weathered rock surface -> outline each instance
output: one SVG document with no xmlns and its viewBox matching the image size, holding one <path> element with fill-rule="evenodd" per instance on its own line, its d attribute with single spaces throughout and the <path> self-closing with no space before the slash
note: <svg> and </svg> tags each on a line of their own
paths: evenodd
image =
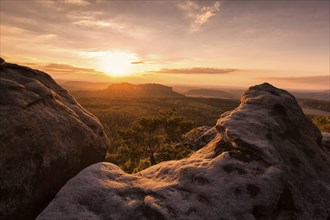
<svg viewBox="0 0 330 220">
<path fill-rule="evenodd" d="M 322 132 L 322 136 L 323 136 L 322 141 L 322 145 L 330 154 L 330 133 L 324 132 Z"/>
<path fill-rule="evenodd" d="M 241 105 L 233 111 L 223 114 L 217 123 L 218 133 L 211 142 L 189 157 L 178 161 L 169 161 L 158 164 L 136 174 L 130 175 L 125 173 L 118 167 L 110 163 L 99 163 L 86 168 L 64 186 L 45 210 L 38 216 L 38 220 L 47 219 L 238 219 L 242 220 L 263 219 L 330 219 L 330 156 L 321 145 L 321 133 L 302 112 L 294 97 L 287 92 L 276 88 L 268 84 L 262 84 L 251 88 L 244 93 L 241 99 Z"/>
<path fill-rule="evenodd" d="M 60 188 L 71 178 L 84 168 L 96 162 L 103 161 L 108 143 L 102 127 L 98 119 L 80 106 L 70 95 L 67 91 L 58 86 L 54 80 L 44 72 L 13 64 L 6 63 L 0 58 L 1 65 L 0 70 L 0 219 L 34 219 L 46 206 L 52 199 Z"/>
<path fill-rule="evenodd" d="M 218 133 L 215 127 L 203 126 L 201 126 L 193 129 L 184 135 L 184 141 L 178 145 L 182 146 L 186 146 L 195 151 L 196 151 L 203 147 L 211 141 L 212 141 L 217 134 Z"/>
</svg>

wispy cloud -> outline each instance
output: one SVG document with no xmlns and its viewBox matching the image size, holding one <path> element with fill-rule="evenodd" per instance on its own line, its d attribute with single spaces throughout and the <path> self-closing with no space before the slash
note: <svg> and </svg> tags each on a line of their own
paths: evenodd
<svg viewBox="0 0 330 220">
<path fill-rule="evenodd" d="M 63 0 L 63 4 L 64 3 L 72 5 L 78 5 L 80 6 L 85 5 L 89 5 L 90 3 L 89 1 L 85 0 Z"/>
<path fill-rule="evenodd" d="M 218 68 L 200 67 L 196 67 L 192 68 L 188 68 L 172 69 L 166 69 L 168 68 L 161 69 L 157 71 L 151 71 L 155 73 L 174 74 L 224 74 L 234 72 L 239 70 L 237 69 L 230 69 Z"/>
<path fill-rule="evenodd" d="M 194 31 L 199 31 L 203 25 L 204 25 L 210 21 L 211 17 L 215 16 L 220 10 L 221 3 L 217 0 L 213 5 L 207 6 L 203 6 L 197 2 L 193 1 L 186 1 L 185 3 L 181 4 L 179 4 L 179 7 L 184 10 L 187 14 L 187 17 L 191 18 L 193 20 L 191 26 L 191 30 Z"/>
<path fill-rule="evenodd" d="M 39 69 L 46 72 L 50 74 L 57 74 L 55 75 L 62 74 L 98 74 L 103 73 L 91 68 L 84 68 L 66 64 L 54 63 L 44 64 L 40 64 L 29 62 L 25 62 L 27 63 L 22 63 L 20 64 L 28 66 L 32 68 Z"/>
<path fill-rule="evenodd" d="M 72 80 L 93 81 L 107 81 L 109 80 L 109 76 L 102 72 L 92 68 L 86 68 L 60 63 L 44 63 L 42 64 L 30 62 L 26 62 L 22 63 L 18 63 L 21 65 L 28 66 L 31 68 L 37 69 L 45 72 L 53 77 L 54 79 L 59 80 Z"/>
<path fill-rule="evenodd" d="M 86 20 L 81 20 L 73 22 L 73 24 L 87 27 L 107 27 L 111 26 L 111 23 L 104 21 L 100 21 L 92 19 L 84 19 Z"/>
<path fill-rule="evenodd" d="M 77 73 L 94 74 L 101 73 L 91 68 L 83 68 L 70 65 L 66 64 L 51 64 L 53 63 L 42 66 L 40 66 L 40 68 L 48 72 L 52 72 L 64 74 L 71 73 Z"/>
<path fill-rule="evenodd" d="M 72 24 L 75 25 L 85 27 L 96 27 L 100 28 L 105 27 L 109 27 L 116 30 L 120 30 L 124 29 L 123 25 L 119 24 L 108 19 L 101 19 L 103 18 L 101 17 L 106 18 L 106 17 L 105 13 L 98 11 L 88 11 L 90 12 L 85 12 L 75 13 L 69 16 L 69 20 L 70 19 Z"/>
<path fill-rule="evenodd" d="M 13 62 L 25 61 L 39 63 L 65 63 L 102 71 L 102 66 L 107 66 L 112 57 L 108 52 L 123 52 L 138 55 L 131 58 L 125 55 L 128 65 L 138 75 L 155 69 L 155 77 L 150 79 L 160 82 L 176 82 L 183 79 L 188 83 L 200 84 L 213 82 L 220 77 L 222 81 L 228 78 L 226 82 L 239 85 L 249 85 L 255 81 L 260 81 L 258 77 L 291 75 L 289 76 L 318 75 L 328 75 L 329 69 L 329 1 L 247 1 L 196 0 L 186 1 L 112 1 L 96 0 L 76 1 L 55 0 L 1 1 L 1 54 L 16 58 Z M 330 81 L 323 77 L 323 84 L 315 84 L 309 79 L 305 79 L 305 83 L 295 83 L 287 79 L 277 80 L 278 85 L 298 85 L 305 89 L 306 86 L 328 88 Z M 163 73 L 156 73 L 163 68 L 176 69 L 198 67 L 241 68 L 243 72 L 225 71 L 195 70 L 162 70 Z M 62 76 L 72 75 L 53 66 L 49 73 L 63 72 Z M 143 64 L 130 64 L 128 63 L 143 61 Z M 245 71 L 248 69 L 255 69 L 263 71 Z M 273 70 L 266 75 L 266 70 Z M 83 70 L 75 70 L 79 72 L 88 72 Z M 81 77 L 88 78 L 84 73 Z"/>
<path fill-rule="evenodd" d="M 131 62 L 131 64 L 144 64 L 144 62 L 142 61 L 134 61 L 136 62 Z"/>
<path fill-rule="evenodd" d="M 308 84 L 328 84 L 330 79 L 329 75 L 320 75 L 318 76 L 311 76 L 293 77 L 269 77 L 259 78 L 259 79 L 271 81 L 282 81 L 299 83 Z"/>
</svg>

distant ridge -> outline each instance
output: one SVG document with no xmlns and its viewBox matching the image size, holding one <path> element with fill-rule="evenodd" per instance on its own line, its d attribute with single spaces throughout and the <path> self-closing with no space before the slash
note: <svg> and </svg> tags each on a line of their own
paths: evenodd
<svg viewBox="0 0 330 220">
<path fill-rule="evenodd" d="M 137 85 L 124 82 L 125 83 L 118 83 L 110 85 L 107 89 L 96 92 L 103 96 L 118 97 L 184 97 L 184 95 L 178 93 L 173 91 L 172 87 L 166 86 L 159 84 L 152 83 L 148 84 L 137 84 Z"/>
<path fill-rule="evenodd" d="M 325 90 L 321 91 L 309 91 L 311 92 L 303 91 L 292 91 L 292 94 L 296 97 L 302 99 L 310 99 L 326 101 L 330 102 L 330 90 Z"/>
<path fill-rule="evenodd" d="M 111 83 L 107 82 L 94 82 L 76 81 L 59 81 L 58 79 L 58 82 L 61 86 L 70 91 L 96 91 L 98 90 L 107 88 Z"/>
<path fill-rule="evenodd" d="M 226 92 L 221 90 L 211 89 L 193 89 L 184 93 L 184 95 L 188 96 L 197 97 L 202 97 L 217 98 L 232 99 L 233 97 L 232 95 Z"/>
</svg>

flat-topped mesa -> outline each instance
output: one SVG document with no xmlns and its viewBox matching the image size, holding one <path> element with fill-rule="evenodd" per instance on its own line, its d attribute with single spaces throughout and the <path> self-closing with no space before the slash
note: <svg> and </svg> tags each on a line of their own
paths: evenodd
<svg viewBox="0 0 330 220">
<path fill-rule="evenodd" d="M 249 88 L 241 97 L 241 105 L 233 111 L 223 114 L 217 123 L 218 134 L 202 148 L 187 158 L 181 160 L 163 162 L 135 174 L 126 174 L 116 165 L 109 163 L 99 163 L 86 168 L 68 182 L 59 192 L 55 198 L 43 212 L 37 217 L 40 219 L 179 219 L 330 219 L 330 155 L 320 146 L 321 136 L 319 131 L 302 112 L 294 97 L 287 92 L 276 88 L 267 83 Z"/>
<path fill-rule="evenodd" d="M 184 96 L 178 93 L 173 91 L 172 87 L 166 86 L 159 84 L 152 83 L 146 84 L 140 84 L 136 85 L 128 83 L 117 83 L 110 85 L 107 89 L 100 91 L 104 96 L 119 97 L 184 97 Z"/>
<path fill-rule="evenodd" d="M 58 190 L 71 178 L 84 168 L 96 162 L 103 161 L 108 143 L 102 126 L 97 118 L 80 106 L 70 94 L 60 86 L 46 73 L 26 67 L 8 63 L 0 58 L 0 219 L 34 219 L 53 198 Z"/>
</svg>

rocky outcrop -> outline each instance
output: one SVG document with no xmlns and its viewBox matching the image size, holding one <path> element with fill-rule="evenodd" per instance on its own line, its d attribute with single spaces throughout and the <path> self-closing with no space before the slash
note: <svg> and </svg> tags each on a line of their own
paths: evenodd
<svg viewBox="0 0 330 220">
<path fill-rule="evenodd" d="M 287 92 L 266 84 L 252 87 L 243 94 L 240 106 L 234 110 L 223 114 L 217 123 L 216 128 L 218 132 L 209 143 L 189 157 L 181 160 L 164 162 L 132 175 L 124 173 L 119 167 L 110 163 L 99 163 L 86 168 L 64 186 L 45 210 L 38 216 L 38 220 L 49 219 L 239 219 L 243 220 L 264 219 L 330 219 L 330 156 L 321 145 L 321 133 L 303 113 L 294 97 Z"/>
<path fill-rule="evenodd" d="M 323 136 L 322 141 L 322 145 L 330 154 L 330 133 L 324 132 L 322 132 L 322 136 Z"/>
<path fill-rule="evenodd" d="M 211 141 L 212 141 L 217 134 L 218 133 L 215 127 L 203 126 L 201 126 L 193 129 L 184 135 L 184 139 L 183 142 L 178 144 L 178 146 L 186 146 L 192 150 L 196 151 L 203 147 Z"/>
<path fill-rule="evenodd" d="M 80 106 L 68 92 L 60 87 L 50 76 L 43 72 L 14 64 L 7 63 L 0 59 L 0 181 L 0 219 L 34 219 L 52 199 L 60 188 L 72 177 L 84 168 L 94 163 L 104 160 L 107 145 L 107 139 L 104 133 L 103 128 L 97 118 Z"/>
</svg>

